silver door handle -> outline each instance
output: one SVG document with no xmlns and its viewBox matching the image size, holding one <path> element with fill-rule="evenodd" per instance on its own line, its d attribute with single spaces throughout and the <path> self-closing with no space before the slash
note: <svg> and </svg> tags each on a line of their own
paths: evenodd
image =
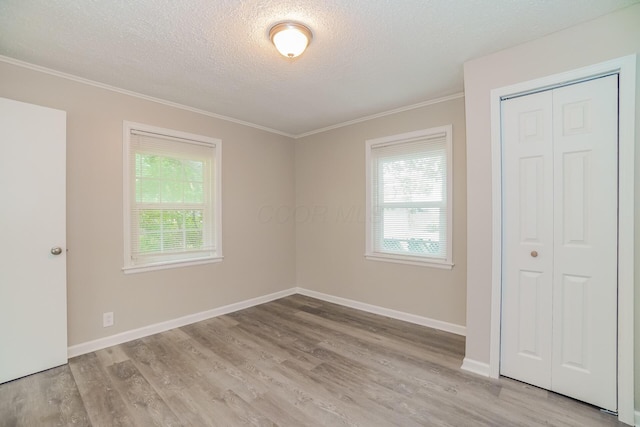
<svg viewBox="0 0 640 427">
<path fill-rule="evenodd" d="M 62 248 L 58 247 L 53 247 L 50 252 L 51 252 L 52 255 L 56 255 L 56 256 L 61 254 L 62 252 Z"/>
</svg>

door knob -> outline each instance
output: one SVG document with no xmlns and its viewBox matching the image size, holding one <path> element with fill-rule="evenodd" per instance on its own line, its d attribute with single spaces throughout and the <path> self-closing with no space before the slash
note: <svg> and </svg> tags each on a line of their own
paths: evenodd
<svg viewBox="0 0 640 427">
<path fill-rule="evenodd" d="M 538 256 L 538 252 L 534 250 L 535 251 L 531 251 L 531 256 L 535 258 L 536 257 Z"/>
<path fill-rule="evenodd" d="M 60 255 L 62 253 L 62 249 L 59 247 L 53 247 L 50 252 L 54 255 Z"/>
</svg>

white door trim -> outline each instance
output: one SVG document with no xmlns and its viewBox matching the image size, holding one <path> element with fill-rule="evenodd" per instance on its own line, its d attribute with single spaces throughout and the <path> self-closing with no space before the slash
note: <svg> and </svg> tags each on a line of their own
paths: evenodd
<svg viewBox="0 0 640 427">
<path fill-rule="evenodd" d="M 501 99 L 510 96 L 559 86 L 591 77 L 612 73 L 619 73 L 619 223 L 618 240 L 619 244 L 618 263 L 618 419 L 627 424 L 634 424 L 634 207 L 634 168 L 636 72 L 636 54 L 620 58 L 571 71 L 492 90 L 490 98 L 491 108 L 492 186 L 492 291 L 491 315 L 490 359 L 489 364 L 490 376 L 495 378 L 499 377 L 501 316 L 502 232 L 502 206 L 501 129 Z"/>
</svg>

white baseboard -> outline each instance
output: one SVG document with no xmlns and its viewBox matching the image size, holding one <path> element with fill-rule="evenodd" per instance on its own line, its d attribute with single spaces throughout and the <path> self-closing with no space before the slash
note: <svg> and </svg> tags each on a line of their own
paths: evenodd
<svg viewBox="0 0 640 427">
<path fill-rule="evenodd" d="M 286 290 L 251 299 L 205 311 L 158 323 L 127 331 L 110 336 L 72 346 L 68 348 L 68 357 L 70 358 L 102 349 L 169 330 L 215 317 L 248 308 L 288 296 L 292 295 L 296 293 L 296 288 L 292 288 Z"/>
<path fill-rule="evenodd" d="M 367 312 L 384 316 L 448 332 L 460 335 L 465 336 L 466 332 L 466 327 L 417 315 L 368 304 L 357 301 L 330 295 L 298 287 L 296 290 L 299 294 L 360 310 Z"/>
<path fill-rule="evenodd" d="M 376 314 L 464 336 L 467 329 L 463 326 L 402 312 L 318 292 L 296 287 L 259 297 L 166 321 L 131 330 L 68 347 L 68 357 L 70 358 L 162 332 L 258 305 L 298 293 L 307 296 L 333 303 Z"/>
<path fill-rule="evenodd" d="M 490 365 L 486 363 L 470 359 L 465 357 L 462 364 L 461 369 L 479 375 L 486 377 L 490 377 Z"/>
</svg>

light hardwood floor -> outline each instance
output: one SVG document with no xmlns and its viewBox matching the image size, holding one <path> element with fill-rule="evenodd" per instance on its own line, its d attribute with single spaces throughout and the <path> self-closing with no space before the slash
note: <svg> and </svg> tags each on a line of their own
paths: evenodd
<svg viewBox="0 0 640 427">
<path fill-rule="evenodd" d="M 0 385 L 0 426 L 234 426 L 238 425 L 283 426 L 537 426 L 619 426 L 616 418 L 588 405 L 509 379 L 486 379 L 460 370 L 464 349 L 463 337 L 339 306 L 299 295 L 269 303 L 74 358 L 65 366 Z"/>
</svg>

